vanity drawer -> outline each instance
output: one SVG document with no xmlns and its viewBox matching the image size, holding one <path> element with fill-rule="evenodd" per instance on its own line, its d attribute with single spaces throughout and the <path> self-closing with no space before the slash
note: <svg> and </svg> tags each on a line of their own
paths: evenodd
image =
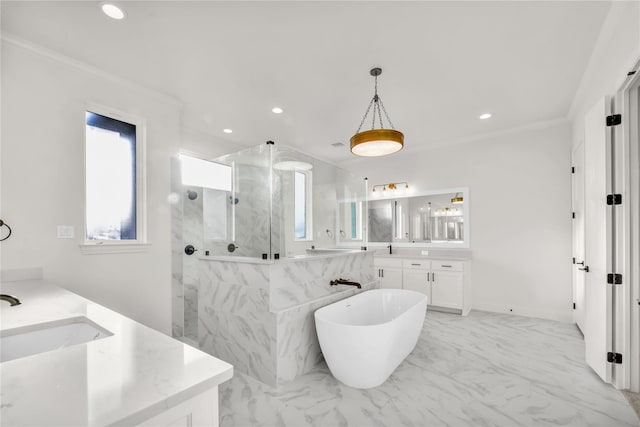
<svg viewBox="0 0 640 427">
<path fill-rule="evenodd" d="M 464 271 L 464 261 L 455 261 L 437 260 L 433 260 L 431 266 L 432 270 L 449 271 Z"/>
<path fill-rule="evenodd" d="M 376 268 L 381 267 L 394 267 L 401 268 L 402 266 L 402 259 L 395 258 L 381 257 L 376 257 L 374 260 L 374 264 Z"/>
<path fill-rule="evenodd" d="M 403 261 L 403 265 L 402 265 L 404 269 L 416 269 L 429 270 L 431 267 L 431 261 L 427 260 L 413 259 L 404 259 Z"/>
</svg>

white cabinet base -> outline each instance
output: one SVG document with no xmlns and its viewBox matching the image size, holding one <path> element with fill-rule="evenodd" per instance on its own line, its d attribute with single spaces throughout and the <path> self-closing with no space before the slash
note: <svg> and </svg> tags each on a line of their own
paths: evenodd
<svg viewBox="0 0 640 427">
<path fill-rule="evenodd" d="M 214 387 L 188 400 L 168 409 L 164 412 L 153 417 L 143 422 L 138 426 L 153 427 L 191 427 L 200 426 L 215 427 L 219 426 L 218 413 L 218 387 Z"/>
<path fill-rule="evenodd" d="M 469 262 L 460 260 L 430 259 L 415 257 L 404 258 L 376 257 L 375 264 L 382 288 L 399 288 L 417 291 L 425 294 L 428 298 L 428 310 L 440 311 L 465 315 L 469 313 L 471 306 L 470 300 L 471 296 Z"/>
</svg>

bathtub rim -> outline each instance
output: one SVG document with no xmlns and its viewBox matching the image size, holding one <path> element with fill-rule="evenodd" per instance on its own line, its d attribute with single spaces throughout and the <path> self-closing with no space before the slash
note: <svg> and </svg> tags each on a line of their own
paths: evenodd
<svg viewBox="0 0 640 427">
<path fill-rule="evenodd" d="M 405 289 L 370 289 L 372 290 L 367 290 L 330 304 L 320 308 L 314 311 L 314 318 L 316 322 L 321 321 L 331 325 L 352 328 L 361 328 L 378 327 L 391 324 L 404 316 L 422 302 L 425 301 L 425 316 L 428 305 L 428 296 L 417 291 Z M 318 312 L 335 304 L 341 303 L 351 299 L 356 298 L 368 292 L 381 292 L 396 293 L 400 292 L 405 293 L 412 293 L 421 297 L 421 299 L 417 299 L 414 304 L 409 307 L 399 315 L 387 321 L 379 323 L 374 323 L 363 325 L 356 325 L 347 323 L 343 323 L 330 320 L 318 316 Z"/>
</svg>

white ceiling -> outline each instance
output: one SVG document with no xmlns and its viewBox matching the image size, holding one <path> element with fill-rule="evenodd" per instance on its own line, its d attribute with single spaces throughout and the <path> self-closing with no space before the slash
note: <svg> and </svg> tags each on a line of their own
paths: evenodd
<svg viewBox="0 0 640 427">
<path fill-rule="evenodd" d="M 320 158 L 339 163 L 353 158 L 347 148 L 373 93 L 373 80 L 368 71 L 375 65 L 383 68 L 378 89 L 395 127 L 405 133 L 405 156 L 413 151 L 480 134 L 499 131 L 566 117 L 610 3 L 593 1 L 511 2 L 405 2 L 391 1 L 363 2 L 327 1 L 313 2 L 121 1 L 128 16 L 124 21 L 115 21 L 102 14 L 97 1 L 1 1 L 2 31 L 28 40 L 178 98 L 184 103 L 186 125 L 243 146 L 271 140 L 291 146 Z M 483 121 L 477 117 L 484 112 L 493 112 L 493 118 Z M 273 106 L 283 107 L 284 113 L 277 116 L 270 111 Z M 233 128 L 232 135 L 222 134 L 222 128 Z M 332 148 L 334 142 L 344 142 L 346 147 Z"/>
</svg>

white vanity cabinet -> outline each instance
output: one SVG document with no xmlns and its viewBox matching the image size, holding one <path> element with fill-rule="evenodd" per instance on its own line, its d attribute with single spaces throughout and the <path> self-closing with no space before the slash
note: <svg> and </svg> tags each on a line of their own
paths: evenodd
<svg viewBox="0 0 640 427">
<path fill-rule="evenodd" d="M 470 307 L 465 310 L 465 294 L 464 290 L 465 280 L 464 263 L 459 261 L 442 261 L 438 260 L 431 262 L 431 275 L 430 279 L 431 287 L 431 299 L 430 303 L 434 306 L 461 310 L 466 316 Z M 469 300 L 470 295 L 466 297 Z"/>
<path fill-rule="evenodd" d="M 470 302 L 471 296 L 469 262 L 462 260 L 428 259 L 415 257 L 399 258 L 381 257 L 376 257 L 375 263 L 381 282 L 381 288 L 399 288 L 417 291 L 425 294 L 428 298 L 429 309 L 459 313 L 465 316 L 470 310 L 471 306 Z M 400 271 L 401 281 L 397 281 L 398 270 Z M 393 275 L 393 283 L 388 279 Z M 386 274 L 386 278 L 381 277 Z"/>
<path fill-rule="evenodd" d="M 402 260 L 394 258 L 375 258 L 374 265 L 381 284 L 379 287 L 389 289 L 402 289 L 403 285 L 403 277 Z"/>
<path fill-rule="evenodd" d="M 428 305 L 432 304 L 431 286 L 430 277 L 431 273 L 430 268 L 431 261 L 415 260 L 404 259 L 406 260 L 402 260 L 403 267 L 402 276 L 402 288 L 416 291 L 426 294 L 428 298 Z"/>
</svg>

